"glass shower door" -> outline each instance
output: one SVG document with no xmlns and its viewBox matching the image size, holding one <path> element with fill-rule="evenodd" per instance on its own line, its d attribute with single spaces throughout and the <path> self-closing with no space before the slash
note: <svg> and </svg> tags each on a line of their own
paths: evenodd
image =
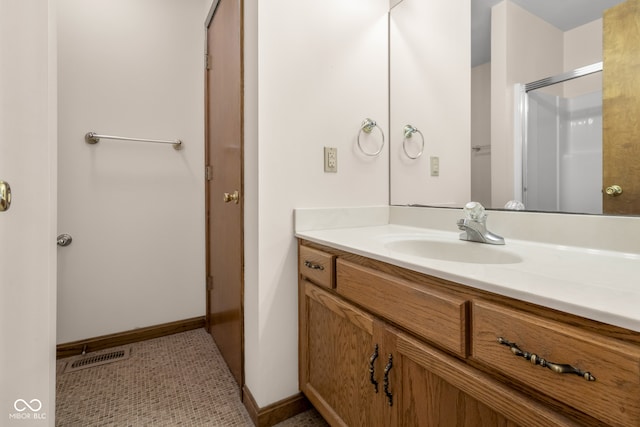
<svg viewBox="0 0 640 427">
<path fill-rule="evenodd" d="M 527 210 L 580 213 L 602 213 L 602 88 L 598 70 L 581 76 L 558 76 L 525 85 L 525 106 L 522 119 L 523 127 L 523 201 Z M 588 76 L 591 81 L 580 81 Z"/>
</svg>

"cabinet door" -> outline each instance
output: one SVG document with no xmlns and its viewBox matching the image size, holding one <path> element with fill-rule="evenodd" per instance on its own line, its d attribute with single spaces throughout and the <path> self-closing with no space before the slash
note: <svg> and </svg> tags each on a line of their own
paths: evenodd
<svg viewBox="0 0 640 427">
<path fill-rule="evenodd" d="M 369 368 L 370 360 L 375 351 L 373 317 L 307 281 L 301 279 L 300 288 L 300 388 L 327 421 L 334 426 L 369 426 L 376 425 L 376 418 L 374 397 L 376 393 L 374 384 L 370 381 L 372 377 L 382 385 L 378 371 L 371 374 Z"/>
<path fill-rule="evenodd" d="M 561 426 L 575 426 L 573 422 L 534 401 L 452 356 L 435 349 L 407 335 L 388 328 L 386 348 L 394 347 L 394 367 L 399 377 L 400 390 L 397 390 L 398 402 L 398 425 L 409 427 L 472 427 Z"/>
</svg>

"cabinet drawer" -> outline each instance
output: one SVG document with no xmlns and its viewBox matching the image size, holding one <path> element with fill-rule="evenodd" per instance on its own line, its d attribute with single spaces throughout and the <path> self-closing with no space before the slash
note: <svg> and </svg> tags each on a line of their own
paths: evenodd
<svg viewBox="0 0 640 427">
<path fill-rule="evenodd" d="M 569 325 L 483 301 L 474 301 L 472 308 L 472 358 L 499 371 L 512 378 L 562 402 L 611 425 L 618 426 L 640 426 L 640 348 L 634 345 L 603 336 Z M 540 358 L 555 364 L 565 364 L 591 374 L 596 380 L 586 380 L 583 374 L 559 373 L 535 363 Z M 504 344 L 504 340 L 516 344 L 518 349 L 529 354 L 520 355 L 508 345 Z M 503 344 L 499 343 L 498 338 L 503 338 Z"/>
<path fill-rule="evenodd" d="M 334 266 L 335 256 L 322 251 L 304 246 L 299 246 L 299 273 L 315 284 L 329 288 L 335 288 L 335 279 Z"/>
<path fill-rule="evenodd" d="M 387 319 L 395 324 L 463 357 L 467 356 L 467 300 L 454 294 L 429 288 L 428 286 L 408 281 L 340 259 L 336 261 L 337 292 L 374 313 Z"/>
</svg>

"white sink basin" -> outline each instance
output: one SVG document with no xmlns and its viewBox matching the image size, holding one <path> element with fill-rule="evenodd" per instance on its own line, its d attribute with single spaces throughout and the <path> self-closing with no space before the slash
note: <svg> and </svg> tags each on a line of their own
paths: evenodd
<svg viewBox="0 0 640 427">
<path fill-rule="evenodd" d="M 438 260 L 455 262 L 481 264 L 513 264 L 522 262 L 522 258 L 516 254 L 509 251 L 508 246 L 502 246 L 463 241 L 447 241 L 424 239 L 406 239 L 392 241 L 385 244 L 386 248 L 403 254 Z"/>
</svg>

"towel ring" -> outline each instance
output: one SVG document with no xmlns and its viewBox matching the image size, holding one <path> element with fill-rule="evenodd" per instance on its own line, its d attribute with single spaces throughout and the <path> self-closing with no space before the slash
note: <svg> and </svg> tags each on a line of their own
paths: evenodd
<svg viewBox="0 0 640 427">
<path fill-rule="evenodd" d="M 357 136 L 357 141 L 358 147 L 362 153 L 368 156 L 377 156 L 381 153 L 384 146 L 384 134 L 382 130 L 376 123 L 374 120 L 367 118 L 362 122 L 362 124 Z M 382 139 L 379 149 L 375 152 L 368 152 L 363 149 L 361 144 L 360 139 L 362 132 L 369 134 L 373 131 L 374 127 L 379 129 Z"/>
<path fill-rule="evenodd" d="M 424 142 L 424 137 L 420 130 L 413 126 L 408 124 L 409 125 L 405 125 L 404 129 L 403 150 L 406 155 L 411 159 L 418 159 L 423 153 L 425 141 Z M 406 148 L 406 143 L 408 139 L 411 139 L 414 133 L 418 133 L 421 138 L 421 147 L 418 153 L 414 156 L 410 155 Z"/>
</svg>

